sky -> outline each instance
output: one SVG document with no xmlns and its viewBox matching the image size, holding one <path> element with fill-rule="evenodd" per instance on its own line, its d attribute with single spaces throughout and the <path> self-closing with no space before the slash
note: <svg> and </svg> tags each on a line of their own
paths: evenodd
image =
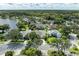
<svg viewBox="0 0 79 59">
<path fill-rule="evenodd" d="M 0 3 L 0 10 L 79 10 L 79 3 Z"/>
</svg>

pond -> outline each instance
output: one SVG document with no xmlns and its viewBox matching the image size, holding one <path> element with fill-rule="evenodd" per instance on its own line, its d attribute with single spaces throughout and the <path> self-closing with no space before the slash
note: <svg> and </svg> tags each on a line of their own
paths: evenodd
<svg viewBox="0 0 79 59">
<path fill-rule="evenodd" d="M 23 50 L 21 49 L 25 48 L 26 45 L 22 43 L 18 43 L 14 44 L 15 43 L 11 43 L 4 45 L 0 45 L 0 55 L 6 54 L 4 53 L 9 50 L 15 51 L 15 53 L 19 51 L 17 50 Z"/>
<path fill-rule="evenodd" d="M 17 23 L 16 20 L 5 19 L 1 19 L 0 17 L 0 25 L 7 24 L 9 24 L 10 28 L 13 29 L 17 28 L 16 23 Z"/>
</svg>

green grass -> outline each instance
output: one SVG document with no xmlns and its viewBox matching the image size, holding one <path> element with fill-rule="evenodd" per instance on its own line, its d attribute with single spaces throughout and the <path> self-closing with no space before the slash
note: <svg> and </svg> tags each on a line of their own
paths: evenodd
<svg viewBox="0 0 79 59">
<path fill-rule="evenodd" d="M 13 42 L 13 40 L 9 43 L 23 43 L 25 41 L 23 40 L 14 40 Z"/>
<path fill-rule="evenodd" d="M 76 54 L 79 55 L 79 49 L 76 47 L 71 48 L 69 49 L 70 53 Z"/>
<path fill-rule="evenodd" d="M 5 39 L 1 40 L 0 39 L 0 44 L 4 44 L 7 40 L 3 40 Z"/>
<path fill-rule="evenodd" d="M 29 30 L 29 26 L 27 25 L 25 25 L 26 30 Z"/>
<path fill-rule="evenodd" d="M 51 43 L 55 41 L 57 39 L 54 37 L 50 37 L 47 39 L 47 43 L 51 44 Z"/>
<path fill-rule="evenodd" d="M 79 45 L 79 40 L 77 40 L 77 44 Z"/>
</svg>

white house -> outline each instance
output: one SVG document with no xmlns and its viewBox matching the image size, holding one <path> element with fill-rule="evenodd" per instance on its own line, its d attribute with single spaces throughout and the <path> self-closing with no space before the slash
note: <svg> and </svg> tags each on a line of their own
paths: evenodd
<svg viewBox="0 0 79 59">
<path fill-rule="evenodd" d="M 60 37 L 62 36 L 60 32 L 56 30 L 50 30 L 49 32 L 48 30 L 48 34 L 51 36 L 54 36 L 58 38 L 62 38 Z"/>
<path fill-rule="evenodd" d="M 69 39 L 73 40 L 77 39 L 77 34 L 71 33 L 69 35 Z"/>
<path fill-rule="evenodd" d="M 1 33 L 3 31 L 1 30 L 0 30 Z"/>
</svg>

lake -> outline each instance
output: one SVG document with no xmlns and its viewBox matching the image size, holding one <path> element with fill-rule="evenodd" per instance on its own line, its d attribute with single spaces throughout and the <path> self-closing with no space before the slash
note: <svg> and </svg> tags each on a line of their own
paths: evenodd
<svg viewBox="0 0 79 59">
<path fill-rule="evenodd" d="M 17 28 L 16 23 L 17 23 L 16 20 L 5 19 L 1 19 L 0 17 L 0 25 L 7 24 L 9 24 L 10 28 L 13 29 Z"/>
</svg>

